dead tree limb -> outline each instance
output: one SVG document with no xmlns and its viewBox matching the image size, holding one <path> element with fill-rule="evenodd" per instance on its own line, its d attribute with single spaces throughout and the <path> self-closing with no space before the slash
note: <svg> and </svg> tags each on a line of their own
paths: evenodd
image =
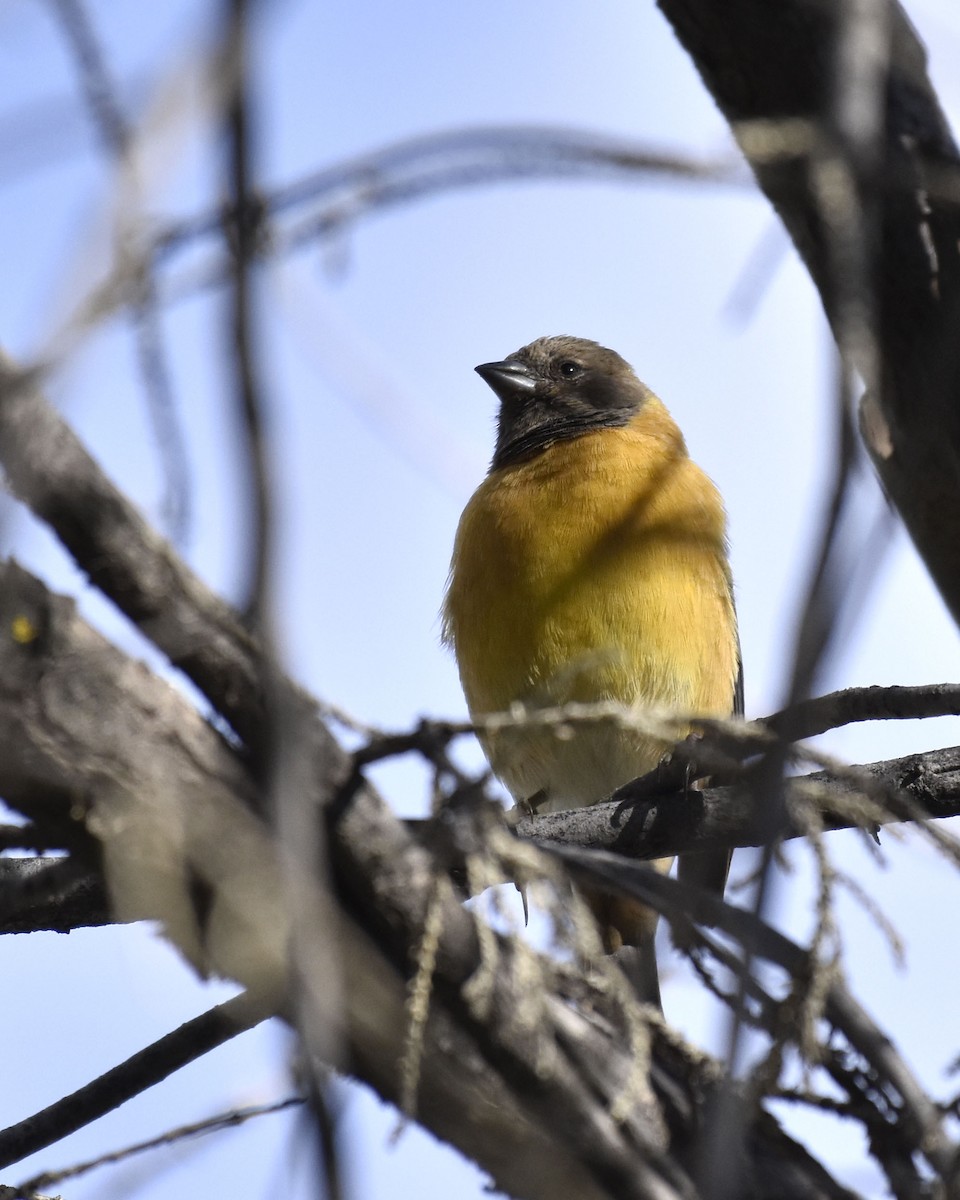
<svg viewBox="0 0 960 1200">
<path fill-rule="evenodd" d="M 960 317 L 960 157 L 926 70 L 926 52 L 900 4 L 877 3 L 874 16 L 888 31 L 888 51 L 882 83 L 882 148 L 873 186 L 879 217 L 864 286 L 872 288 L 879 373 L 861 407 L 861 428 L 881 479 L 955 619 L 960 619 L 960 349 L 956 333 Z M 832 261 L 833 230 L 818 193 L 816 171 L 825 154 L 845 150 L 829 143 L 838 33 L 845 5 L 806 0 L 788 0 L 772 5 L 762 0 L 733 0 L 718 6 L 707 0 L 659 0 L 659 4 L 734 132 L 761 186 L 788 230 L 815 283 L 835 334 L 840 335 L 842 288 Z"/>
</svg>

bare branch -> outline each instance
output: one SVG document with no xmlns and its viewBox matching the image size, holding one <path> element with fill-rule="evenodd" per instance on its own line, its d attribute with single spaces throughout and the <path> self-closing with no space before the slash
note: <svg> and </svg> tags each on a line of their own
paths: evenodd
<svg viewBox="0 0 960 1200">
<path fill-rule="evenodd" d="M 786 780 L 784 808 L 771 816 L 748 783 L 644 800 L 635 804 L 610 802 L 592 807 L 520 819 L 516 828 L 520 836 L 615 851 L 629 858 L 651 859 L 692 850 L 723 846 L 760 846 L 776 840 L 803 836 L 807 828 L 795 813 L 797 805 L 813 809 L 828 829 L 871 828 L 877 823 L 960 816 L 960 746 L 862 765 L 854 769 L 879 787 L 890 805 L 885 809 L 873 795 L 867 803 L 848 778 L 838 780 L 825 771 Z"/>
<path fill-rule="evenodd" d="M 235 405 L 244 435 L 244 478 L 249 489 L 251 562 L 244 586 L 244 613 L 255 628 L 263 618 L 268 578 L 271 514 L 271 494 L 265 439 L 262 381 L 258 377 L 259 361 L 255 345 L 256 329 L 254 309 L 253 266 L 259 237 L 262 208 L 254 196 L 254 141 L 249 100 L 250 80 L 246 0 L 224 0 L 225 24 L 222 53 L 225 65 L 222 74 L 228 84 L 225 97 L 224 126 L 228 151 L 228 175 L 232 217 L 228 240 L 231 258 L 230 283 L 230 318 L 231 352 L 228 356 L 235 374 Z"/>
<path fill-rule="evenodd" d="M 41 930 L 67 932 L 77 928 L 107 924 L 113 920 L 102 880 L 90 871 L 89 863 L 81 859 L 67 858 L 23 858 L 5 857 L 0 860 L 0 933 L 27 933 Z"/>
<path fill-rule="evenodd" d="M 44 399 L 34 378 L 19 372 L 0 353 L 0 459 L 11 489 L 50 527 L 92 581 L 178 667 L 192 680 L 250 745 L 256 745 L 264 721 L 256 646 L 234 612 L 176 557 L 169 544 L 150 527 L 132 503 L 113 485 L 59 414 Z"/>
<path fill-rule="evenodd" d="M 166 481 L 166 494 L 163 509 L 173 539 L 182 543 L 190 528 L 190 475 L 184 435 L 180 425 L 165 348 L 157 290 L 150 259 L 135 264 L 129 251 L 121 255 L 124 268 L 132 272 L 130 300 L 140 368 Z M 115 161 L 127 191 L 135 190 L 134 138 L 122 110 L 120 100 L 110 78 L 102 50 L 82 0 L 53 0 L 53 5 L 77 63 L 87 105 L 107 154 Z M 124 210 L 122 219 L 129 223 L 131 214 Z"/>
<path fill-rule="evenodd" d="M 751 913 L 732 907 L 707 891 L 690 886 L 606 852 L 560 847 L 553 851 L 572 867 L 574 876 L 594 885 L 603 882 L 656 908 L 681 932 L 693 922 L 718 929 L 735 939 L 749 955 L 772 962 L 796 980 L 808 980 L 814 965 L 805 951 Z M 956 1150 L 945 1133 L 939 1108 L 925 1093 L 893 1045 L 839 981 L 829 986 L 825 1015 L 836 1031 L 842 1034 L 890 1092 L 900 1121 L 906 1122 L 906 1136 L 912 1146 L 924 1153 L 952 1196 L 956 1184 Z"/>
<path fill-rule="evenodd" d="M 317 171 L 264 195 L 262 202 L 264 218 L 273 221 L 313 204 L 316 208 L 283 235 L 275 228 L 266 244 L 291 248 L 337 230 L 368 213 L 457 188 L 524 179 L 649 180 L 650 176 L 685 182 L 712 182 L 743 187 L 749 180 L 738 163 L 730 157 L 704 159 L 652 147 L 600 133 L 548 127 L 505 126 L 456 129 L 408 139 Z M 164 260 L 186 245 L 220 232 L 232 218 L 230 210 L 202 213 L 168 226 L 155 236 L 155 254 Z"/>
<path fill-rule="evenodd" d="M 900 5 L 883 4 L 891 41 L 880 88 L 883 94 L 875 267 L 876 338 L 880 378 L 861 404 L 861 429 L 877 470 L 955 619 L 960 618 L 960 363 L 956 338 L 960 301 L 960 210 L 956 183 L 945 189 L 937 186 L 948 174 L 957 179 L 958 152 L 926 71 L 925 51 Z M 760 184 L 787 227 L 816 284 L 837 338 L 842 341 L 843 302 L 831 263 L 830 232 L 815 194 L 813 170 L 832 86 L 833 51 L 844 6 L 791 0 L 775 5 L 736 0 L 719 7 L 704 0 L 659 0 L 659 4 L 734 130 Z"/>
<path fill-rule="evenodd" d="M 65 1137 L 114 1109 L 238 1034 L 257 1025 L 272 1014 L 244 994 L 211 1009 L 148 1046 L 95 1080 L 37 1113 L 0 1132 L 0 1169 L 5 1168 Z M 45 1177 L 42 1182 L 31 1182 L 37 1188 L 57 1180 Z"/>
<path fill-rule="evenodd" d="M 762 719 L 759 723 L 787 741 L 805 740 L 849 724 L 869 721 L 918 719 L 960 715 L 960 685 L 943 683 L 918 686 L 873 686 L 843 689 L 820 697 L 798 701 L 786 709 Z"/>
<path fill-rule="evenodd" d="M 36 1192 L 43 1188 L 54 1186 L 66 1180 L 76 1178 L 102 1166 L 112 1165 L 143 1152 L 175 1144 L 180 1141 L 236 1127 L 263 1116 L 281 1112 L 304 1103 L 303 1098 L 294 1096 L 274 1103 L 229 1111 L 201 1121 L 175 1128 L 155 1137 L 56 1171 L 42 1173 L 18 1185 L 15 1192 L 32 1200 Z"/>
</svg>

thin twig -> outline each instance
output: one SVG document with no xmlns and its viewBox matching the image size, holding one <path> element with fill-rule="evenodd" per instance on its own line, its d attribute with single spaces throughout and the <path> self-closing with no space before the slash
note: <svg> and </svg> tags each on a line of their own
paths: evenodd
<svg viewBox="0 0 960 1200">
<path fill-rule="evenodd" d="M 462 186 L 494 183 L 521 178 L 672 178 L 680 182 L 713 182 L 743 187 L 749 182 L 738 161 L 727 155 L 712 159 L 659 149 L 601 133 L 545 126 L 482 127 L 447 130 L 389 144 L 375 151 L 320 169 L 264 195 L 264 214 L 272 220 L 311 203 L 325 206 L 308 218 L 316 227 L 326 220 L 331 228 L 338 223 L 391 204 Z M 159 257 L 167 257 L 197 241 L 218 233 L 232 213 L 212 210 L 172 223 L 157 233 L 154 245 Z"/>
<path fill-rule="evenodd" d="M 815 698 L 800 700 L 762 720 L 757 723 L 789 741 L 804 740 L 850 724 L 872 721 L 921 719 L 960 715 L 960 685 L 949 683 L 915 686 L 874 686 L 843 689 Z"/>
<path fill-rule="evenodd" d="M 244 993 L 187 1022 L 89 1083 L 40 1111 L 0 1132 L 0 1170 L 58 1141 L 114 1109 L 230 1039 L 262 1022 L 270 1013 L 261 1009 Z"/>
<path fill-rule="evenodd" d="M 233 1128 L 265 1115 L 275 1114 L 303 1104 L 305 1100 L 297 1095 L 273 1103 L 228 1111 L 204 1120 L 175 1128 L 155 1137 L 91 1159 L 60 1170 L 41 1173 L 18 1185 L 11 1200 L 29 1200 L 41 1189 L 57 1185 L 66 1180 L 78 1177 L 102 1166 L 113 1165 L 146 1151 L 171 1145 L 184 1140 Z"/>
<path fill-rule="evenodd" d="M 682 937 L 691 920 L 713 927 L 739 942 L 750 955 L 774 963 L 794 979 L 806 979 L 812 967 L 807 952 L 747 910 L 735 908 L 702 889 L 695 888 L 607 852 L 542 845 L 572 867 L 574 875 L 589 883 L 604 883 L 655 908 L 672 924 L 678 921 Z M 912 1142 L 925 1154 L 932 1167 L 946 1178 L 952 1173 L 953 1148 L 944 1130 L 938 1106 L 929 1099 L 889 1039 L 860 1006 L 839 980 L 833 979 L 827 992 L 825 1018 L 846 1037 L 851 1047 L 861 1055 L 884 1084 L 896 1091 Z"/>
<path fill-rule="evenodd" d="M 250 565 L 243 591 L 245 599 L 242 609 L 254 629 L 265 619 L 271 545 L 272 509 L 265 429 L 264 389 L 259 377 L 253 285 L 254 266 L 263 210 L 254 193 L 255 151 L 250 100 L 247 0 L 225 0 L 224 77 L 228 82 L 224 124 L 228 154 L 228 171 L 233 217 L 227 239 L 231 257 L 231 361 L 235 370 L 236 406 L 244 436 L 244 459 L 250 509 Z"/>
<path fill-rule="evenodd" d="M 129 295 L 141 374 L 147 398 L 147 405 L 161 457 L 165 480 L 164 517 L 174 541 L 182 545 L 190 530 L 191 480 L 185 438 L 181 427 L 164 342 L 157 287 L 153 276 L 152 257 L 147 254 L 132 272 Z M 124 115 L 101 48 L 89 16 L 80 0 L 51 0 L 76 59 L 89 112 L 106 152 L 133 181 L 133 133 Z M 135 266 L 129 253 L 120 255 L 125 270 Z M 124 219 L 129 220 L 130 213 L 124 211 Z"/>
<path fill-rule="evenodd" d="M 319 1173 L 324 1189 L 322 1193 L 324 1200 L 343 1200 L 344 1194 L 341 1166 L 341 1153 L 339 1144 L 340 1126 L 333 1089 L 329 1079 L 321 1080 L 317 1071 L 311 1071 L 307 1084 L 307 1102 L 311 1118 L 312 1129 L 320 1158 Z"/>
</svg>

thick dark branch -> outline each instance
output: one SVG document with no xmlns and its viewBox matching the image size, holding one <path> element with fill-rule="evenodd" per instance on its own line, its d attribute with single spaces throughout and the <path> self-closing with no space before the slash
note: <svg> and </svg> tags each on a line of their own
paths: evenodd
<svg viewBox="0 0 960 1200">
<path fill-rule="evenodd" d="M 876 373 L 864 362 L 856 363 L 873 389 L 861 411 L 863 432 L 878 471 L 955 619 L 960 618 L 960 348 L 956 334 L 960 313 L 960 195 L 957 150 L 927 74 L 925 52 L 903 10 L 896 3 L 876 5 L 876 20 L 889 21 L 889 62 L 880 86 L 884 102 L 880 154 L 875 178 L 879 185 L 876 241 L 868 247 L 875 319 L 871 341 L 879 360 Z M 786 225 L 814 280 L 838 340 L 844 345 L 845 289 L 834 269 L 835 228 L 818 189 L 817 170 L 826 155 L 843 154 L 851 149 L 830 141 L 836 40 L 845 5 L 804 0 L 729 0 L 720 6 L 709 0 L 658 0 L 661 7 L 734 130 L 760 184 Z M 863 183 L 857 163 L 849 159 L 852 177 Z"/>
<path fill-rule="evenodd" d="M 149 526 L 135 506 L 114 486 L 63 419 L 44 398 L 35 379 L 16 370 L 0 352 L 0 462 L 12 491 L 52 530 L 94 584 L 200 689 L 246 741 L 255 746 L 263 726 L 263 702 L 255 643 L 233 611 L 184 565 L 167 542 Z"/>
<path fill-rule="evenodd" d="M 2 858 L 0 862 L 0 933 L 25 933 L 41 931 L 68 932 L 78 928 L 103 925 L 113 921 L 108 899 L 101 877 L 90 871 L 88 863 L 61 858 Z"/>
</svg>

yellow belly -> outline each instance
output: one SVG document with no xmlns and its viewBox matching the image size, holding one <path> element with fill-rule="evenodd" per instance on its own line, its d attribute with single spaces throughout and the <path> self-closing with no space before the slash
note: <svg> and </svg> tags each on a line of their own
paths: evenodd
<svg viewBox="0 0 960 1200">
<path fill-rule="evenodd" d="M 552 446 L 534 459 L 491 473 L 467 505 L 458 532 L 444 612 L 445 637 L 454 647 L 470 712 L 473 716 L 505 711 L 518 701 L 530 710 L 577 701 L 614 701 L 624 705 L 665 706 L 685 714 L 724 715 L 731 711 L 738 661 L 735 619 L 725 550 L 723 508 L 714 487 L 686 455 L 682 443 L 638 424 L 638 428 L 603 430 Z M 545 792 L 543 808 L 575 807 L 601 800 L 616 788 L 657 765 L 665 743 L 602 723 L 555 732 L 534 729 L 509 730 L 483 740 L 493 768 L 519 802 Z"/>
</svg>

